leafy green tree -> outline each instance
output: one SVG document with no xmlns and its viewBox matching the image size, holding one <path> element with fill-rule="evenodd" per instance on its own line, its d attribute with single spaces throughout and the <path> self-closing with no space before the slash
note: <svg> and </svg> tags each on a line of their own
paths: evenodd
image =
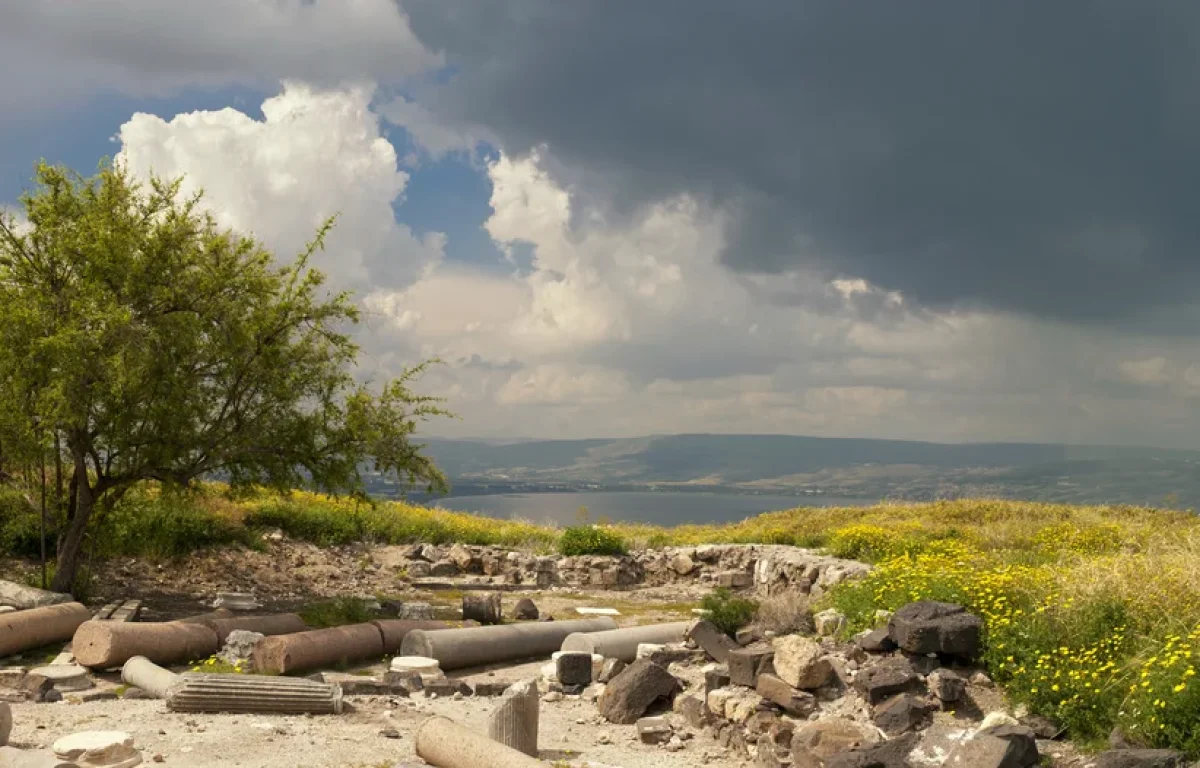
<svg viewBox="0 0 1200 768">
<path fill-rule="evenodd" d="M 68 590 L 74 582 L 89 524 L 97 510 L 112 506 L 132 485 L 149 480 L 182 487 L 205 475 L 224 472 L 235 486 L 310 487 L 325 491 L 363 493 L 362 466 L 435 490 L 445 489 L 445 477 L 410 439 L 419 420 L 447 414 L 436 398 L 416 395 L 408 387 L 429 363 L 410 368 L 375 394 L 350 375 L 359 350 L 347 333 L 359 316 L 349 294 L 323 290 L 323 275 L 307 264 L 334 223 L 330 218 L 292 264 L 280 266 L 260 242 L 220 228 L 200 206 L 200 196 L 182 197 L 179 180 L 152 179 L 148 185 L 136 184 L 123 168 L 105 164 L 92 179 L 43 162 L 36 167 L 36 186 L 21 198 L 28 226 L 0 217 L 0 414 L 0 439 L 9 440 L 11 453 L 28 456 L 59 443 L 71 480 L 68 518 L 59 539 L 54 589 Z"/>
</svg>

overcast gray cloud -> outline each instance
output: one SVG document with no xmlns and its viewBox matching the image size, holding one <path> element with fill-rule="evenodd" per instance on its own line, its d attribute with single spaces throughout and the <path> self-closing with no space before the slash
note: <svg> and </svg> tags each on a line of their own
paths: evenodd
<svg viewBox="0 0 1200 768">
<path fill-rule="evenodd" d="M 1200 280 L 1200 218 L 1194 214 L 1200 188 L 1200 5 L 1174 2 L 1000 2 L 988 1 L 876 3 L 692 0 L 475 3 L 470 0 L 403 0 L 417 36 L 459 68 L 450 86 L 421 94 L 424 104 L 450 122 L 488 125 L 513 154 L 546 141 L 566 183 L 617 211 L 686 191 L 737 211 L 723 260 L 738 271 L 780 271 L 799 265 L 869 280 L 929 306 L 984 306 L 1073 321 L 1192 331 L 1195 313 L 1170 311 L 1195 301 Z"/>
</svg>

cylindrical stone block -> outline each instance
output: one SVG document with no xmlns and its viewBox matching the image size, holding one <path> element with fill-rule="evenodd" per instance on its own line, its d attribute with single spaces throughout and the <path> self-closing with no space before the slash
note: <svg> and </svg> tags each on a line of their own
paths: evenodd
<svg viewBox="0 0 1200 768">
<path fill-rule="evenodd" d="M 429 718 L 418 728 L 415 738 L 415 746 L 417 755 L 432 765 L 442 768 L 545 768 L 546 764 L 535 758 L 499 743 L 479 733 L 457 724 L 446 718 L 438 716 Z"/>
<path fill-rule="evenodd" d="M 223 645 L 231 632 L 239 630 L 254 632 L 267 636 L 273 636 L 304 632 L 309 628 L 298 614 L 291 613 L 282 614 L 208 619 L 197 622 L 209 627 L 217 634 L 218 642 Z"/>
<path fill-rule="evenodd" d="M 373 623 L 363 623 L 264 638 L 255 646 L 254 663 L 256 671 L 263 673 L 286 673 L 373 659 L 382 659 L 384 654 L 382 631 Z"/>
<path fill-rule="evenodd" d="M 70 639 L 79 626 L 91 619 L 91 611 L 82 604 L 75 602 L 0 614 L 0 657 L 10 656 L 27 650 Z"/>
<path fill-rule="evenodd" d="M 558 649 L 567 636 L 573 633 L 599 632 L 616 628 L 616 624 L 610 617 L 590 619 L 432 631 L 414 630 L 405 637 L 401 651 L 405 656 L 422 656 L 437 659 L 443 671 L 540 656 L 546 656 Z"/>
<path fill-rule="evenodd" d="M 206 658 L 216 653 L 220 646 L 215 632 L 206 625 L 175 622 L 128 623 L 107 621 L 86 621 L 78 627 L 72 641 L 72 650 L 78 663 L 91 668 L 104 669 L 120 666 L 134 656 L 143 656 L 157 664 L 185 663 Z"/>
<path fill-rule="evenodd" d="M 171 686 L 179 682 L 180 676 L 155 664 L 143 656 L 135 656 L 126 661 L 122 668 L 121 678 L 124 683 L 138 688 L 159 698 L 164 698 Z"/>
<path fill-rule="evenodd" d="M 311 714 L 340 714 L 342 709 L 342 694 L 339 686 L 305 679 L 276 676 L 266 677 L 226 674 L 185 673 L 166 693 L 167 710 L 176 712 Z"/>
<path fill-rule="evenodd" d="M 473 620 L 485 625 L 491 625 L 500 624 L 502 620 L 502 610 L 500 592 L 464 593 L 462 599 L 462 616 L 464 621 Z"/>
<path fill-rule="evenodd" d="M 532 757 L 538 757 L 539 692 L 535 681 L 522 681 L 510 686 L 504 693 L 499 706 L 489 717 L 489 737 L 493 740 Z"/>
<path fill-rule="evenodd" d="M 232 618 L 235 614 L 227 608 L 218 608 L 213 611 L 206 613 L 190 616 L 174 620 L 181 623 L 205 623 L 211 620 Z"/>
<path fill-rule="evenodd" d="M 380 631 L 383 638 L 383 650 L 385 654 L 395 654 L 400 650 L 404 638 L 410 631 L 418 629 L 431 631 L 450 628 L 447 624 L 438 621 L 420 620 L 389 619 L 371 621 Z"/>
<path fill-rule="evenodd" d="M 663 643 L 682 642 L 683 637 L 691 622 L 675 622 L 588 633 L 575 633 L 565 638 L 560 650 L 597 654 L 610 658 L 616 658 L 628 663 L 635 660 L 639 643 Z"/>
</svg>

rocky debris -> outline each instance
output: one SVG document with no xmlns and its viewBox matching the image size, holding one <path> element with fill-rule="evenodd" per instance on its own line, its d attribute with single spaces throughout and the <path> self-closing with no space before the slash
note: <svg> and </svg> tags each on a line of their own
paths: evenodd
<svg viewBox="0 0 1200 768">
<path fill-rule="evenodd" d="M 0 688 L 19 688 L 22 681 L 26 675 L 26 671 L 24 667 L 13 666 L 9 667 L 0 667 Z"/>
<path fill-rule="evenodd" d="M 34 702 L 46 702 L 52 698 L 50 693 L 54 691 L 54 681 L 40 674 L 28 673 L 22 679 L 18 690 L 26 700 Z"/>
<path fill-rule="evenodd" d="M 713 690 L 729 686 L 731 682 L 731 680 L 727 667 L 721 666 L 713 665 L 703 670 L 705 679 L 705 696 Z"/>
<path fill-rule="evenodd" d="M 853 687 L 871 704 L 877 704 L 886 699 L 901 693 L 914 691 L 919 686 L 919 680 L 906 660 L 902 658 L 894 657 L 858 672 L 854 678 Z"/>
<path fill-rule="evenodd" d="M 768 644 L 757 644 L 730 651 L 727 658 L 728 673 L 732 684 L 747 687 L 755 687 L 758 675 L 769 670 L 774 654 L 774 649 Z"/>
<path fill-rule="evenodd" d="M 734 640 L 738 646 L 744 646 L 749 645 L 764 638 L 763 632 L 757 627 L 750 626 L 736 630 L 734 636 Z"/>
<path fill-rule="evenodd" d="M 513 619 L 520 620 L 537 620 L 540 615 L 539 610 L 534 602 L 528 598 L 522 598 L 515 605 L 511 614 Z"/>
<path fill-rule="evenodd" d="M 790 715 L 801 718 L 805 718 L 817 710 L 817 700 L 813 694 L 796 689 L 777 676 L 769 674 L 762 674 L 757 678 L 756 692 L 762 697 L 779 707 Z"/>
<path fill-rule="evenodd" d="M 592 654 L 579 652 L 561 652 L 555 661 L 557 679 L 564 686 L 587 686 L 592 682 L 593 668 L 593 661 Z"/>
<path fill-rule="evenodd" d="M 674 734 L 673 729 L 664 717 L 644 717 L 637 720 L 636 725 L 638 737 L 645 744 L 665 744 L 670 741 Z"/>
<path fill-rule="evenodd" d="M 398 618 L 405 620 L 416 620 L 425 621 L 434 619 L 433 607 L 429 603 L 423 602 L 409 602 L 402 605 L 398 613 Z"/>
<path fill-rule="evenodd" d="M 695 562 L 685 553 L 681 552 L 671 559 L 670 564 L 671 569 L 679 576 L 686 576 L 692 573 L 696 566 Z"/>
<path fill-rule="evenodd" d="M 228 634 L 224 646 L 218 653 L 218 657 L 230 664 L 237 665 L 252 662 L 254 649 L 258 642 L 264 638 L 263 634 L 256 632 L 244 630 L 233 630 Z"/>
<path fill-rule="evenodd" d="M 0 766 L 7 768 L 79 768 L 76 763 L 61 760 L 41 752 L 21 750 L 11 746 L 0 746 Z"/>
<path fill-rule="evenodd" d="M 61 738 L 53 744 L 52 749 L 57 758 L 75 763 L 82 768 L 93 766 L 103 766 L 114 768 L 139 765 L 142 761 L 141 755 L 135 747 L 133 737 L 128 733 L 121 731 L 85 731 Z"/>
<path fill-rule="evenodd" d="M 846 621 L 845 615 L 835 609 L 831 608 L 815 614 L 813 618 L 814 624 L 818 635 L 825 637 L 833 637 L 840 633 L 845 625 Z"/>
<path fill-rule="evenodd" d="M 717 717 L 725 719 L 739 724 L 745 724 L 764 704 L 764 698 L 751 689 L 738 686 L 715 690 L 709 693 L 706 700 L 710 712 Z"/>
<path fill-rule="evenodd" d="M 696 694 L 678 695 L 673 704 L 673 711 L 679 714 L 694 728 L 703 728 L 709 725 L 712 721 L 708 707 L 704 699 Z"/>
<path fill-rule="evenodd" d="M 741 589 L 749 587 L 753 584 L 753 578 L 751 574 L 741 571 L 725 571 L 720 573 L 716 574 L 716 582 L 719 587 L 730 589 Z"/>
<path fill-rule="evenodd" d="M 776 675 L 786 683 L 794 688 L 806 690 L 814 690 L 826 684 L 833 671 L 830 661 L 825 656 L 820 645 L 814 640 L 796 635 L 791 635 L 775 639 L 773 643 L 774 653 L 773 662 Z"/>
<path fill-rule="evenodd" d="M 1118 749 L 1105 751 L 1095 756 L 1093 768 L 1184 768 L 1188 765 L 1185 754 L 1174 750 L 1161 749 Z"/>
<path fill-rule="evenodd" d="M 730 652 L 739 648 L 739 643 L 731 639 L 711 622 L 705 619 L 700 619 L 693 623 L 685 634 L 685 639 L 693 642 L 713 659 L 721 663 L 726 663 Z"/>
<path fill-rule="evenodd" d="M 969 613 L 961 605 L 932 601 L 918 601 L 904 606 L 893 615 L 889 623 L 889 636 L 903 650 L 913 654 L 923 654 L 935 653 L 969 659 L 975 658 L 979 654 L 983 624 L 980 618 Z"/>
<path fill-rule="evenodd" d="M 1027 727 L 1012 723 L 1005 723 L 987 727 L 985 717 L 985 727 L 981 728 L 980 733 L 1004 740 L 1009 743 L 1011 748 L 1010 753 L 1015 755 L 1016 761 L 1022 765 L 1036 765 L 1040 759 L 1034 733 Z"/>
<path fill-rule="evenodd" d="M 459 694 L 463 696 L 472 696 L 474 691 L 470 684 L 465 681 L 456 679 L 443 678 L 432 680 L 423 680 L 423 689 L 427 698 L 450 697 Z"/>
<path fill-rule="evenodd" d="M 502 609 L 501 596 L 499 592 L 486 592 L 484 593 L 464 593 L 462 597 L 462 619 L 467 620 L 473 620 L 485 625 L 494 625 L 502 622 Z"/>
<path fill-rule="evenodd" d="M 6 745 L 12 729 L 13 721 L 11 708 L 8 703 L 0 702 L 0 746 Z"/>
<path fill-rule="evenodd" d="M 681 688 L 679 681 L 664 668 L 647 660 L 635 662 L 610 681 L 597 701 L 599 713 L 611 722 L 621 724 L 631 724 L 641 717 L 656 703 L 669 702 Z"/>
<path fill-rule="evenodd" d="M 1037 764 L 1039 759 L 1035 741 L 1031 751 L 1029 742 L 1022 737 L 1007 738 L 981 730 L 964 740 L 953 750 L 944 764 L 948 768 L 1026 768 Z"/>
<path fill-rule="evenodd" d="M 959 701 L 965 695 L 967 682 L 964 677 L 950 669 L 940 668 L 929 674 L 926 682 L 931 693 L 942 703 L 951 703 Z"/>
</svg>

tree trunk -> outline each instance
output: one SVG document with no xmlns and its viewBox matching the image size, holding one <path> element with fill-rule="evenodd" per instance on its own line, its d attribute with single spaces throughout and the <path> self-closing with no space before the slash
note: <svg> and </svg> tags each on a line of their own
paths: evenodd
<svg viewBox="0 0 1200 768">
<path fill-rule="evenodd" d="M 95 505 L 95 496 L 87 475 L 86 459 L 80 454 L 75 457 L 75 477 L 73 483 L 73 494 L 75 498 L 75 513 L 68 526 L 60 543 L 55 575 L 50 588 L 58 592 L 70 592 L 75 582 L 82 553 L 82 546 L 87 527 Z"/>
</svg>

